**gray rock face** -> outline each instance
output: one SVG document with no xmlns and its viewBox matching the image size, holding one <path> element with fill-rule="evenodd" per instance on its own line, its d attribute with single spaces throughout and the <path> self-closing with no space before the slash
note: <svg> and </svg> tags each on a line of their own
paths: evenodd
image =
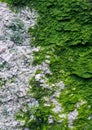
<svg viewBox="0 0 92 130">
<path fill-rule="evenodd" d="M 10 10 L 5 3 L 1 3 L 0 1 L 0 83 L 2 78 L 2 80 L 4 84 L 0 85 L 0 130 L 19 130 L 18 125 L 19 127 L 19 122 L 17 122 L 14 118 L 15 113 L 21 108 L 23 107 L 24 102 L 26 102 L 30 103 L 34 100 L 32 98 L 27 96 L 26 93 L 28 89 L 28 83 L 30 78 L 34 73 L 36 69 L 35 67 L 32 67 L 32 63 L 33 59 L 32 52 L 35 48 L 31 48 L 30 45 L 30 41 L 31 41 L 30 37 L 28 33 L 28 29 L 30 26 L 34 26 L 36 20 L 36 16 L 35 11 L 31 12 L 30 12 L 29 8 L 21 9 L 18 10 L 18 13 L 15 13 Z"/>
</svg>

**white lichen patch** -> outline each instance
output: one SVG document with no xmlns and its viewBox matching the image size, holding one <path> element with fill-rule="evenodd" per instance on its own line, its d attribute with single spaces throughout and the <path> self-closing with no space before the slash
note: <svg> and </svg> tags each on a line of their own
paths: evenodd
<svg viewBox="0 0 92 130">
<path fill-rule="evenodd" d="M 24 9 L 19 9 L 17 13 L 15 13 L 9 9 L 9 8 L 5 3 L 1 3 L 0 1 L 0 80 L 1 78 L 4 82 L 4 83 L 0 88 L 0 129 L 3 130 L 19 130 L 19 122 L 14 119 L 14 116 L 17 111 L 21 108 L 23 108 L 23 106 L 24 102 L 25 102 L 32 105 L 32 103 L 34 100 L 30 97 L 26 95 L 26 93 L 28 89 L 28 83 L 31 76 L 35 73 L 36 67 L 32 67 L 33 57 L 33 51 L 35 50 L 39 50 L 36 48 L 32 48 L 30 45 L 31 39 L 29 34 L 28 33 L 28 29 L 31 25 L 32 28 L 34 26 L 36 22 L 37 16 L 36 12 L 33 9 L 32 13 L 28 7 L 27 7 Z"/>
<path fill-rule="evenodd" d="M 60 104 L 57 100 L 53 98 L 52 101 L 55 107 L 52 109 L 53 112 L 58 113 L 62 111 L 62 108 Z"/>
<path fill-rule="evenodd" d="M 78 114 L 78 112 L 76 108 L 75 110 L 69 113 L 68 116 L 68 124 L 69 128 L 71 128 L 72 130 L 73 126 L 73 121 L 77 118 Z"/>
<path fill-rule="evenodd" d="M 83 105 L 87 103 L 86 101 L 81 100 L 81 101 L 76 103 L 75 107 L 78 108 L 79 108 Z"/>
</svg>

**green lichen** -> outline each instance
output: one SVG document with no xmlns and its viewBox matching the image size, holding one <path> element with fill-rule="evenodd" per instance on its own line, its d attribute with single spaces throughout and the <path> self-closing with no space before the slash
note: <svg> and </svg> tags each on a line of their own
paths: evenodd
<svg viewBox="0 0 92 130">
<path fill-rule="evenodd" d="M 23 23 L 20 19 L 16 18 L 17 19 L 12 19 L 11 23 L 8 25 L 8 28 L 11 29 L 12 33 L 10 36 L 11 40 L 12 41 L 17 44 L 19 45 L 23 43 L 24 41 L 24 37 L 23 33 L 25 32 L 24 24 Z"/>
</svg>

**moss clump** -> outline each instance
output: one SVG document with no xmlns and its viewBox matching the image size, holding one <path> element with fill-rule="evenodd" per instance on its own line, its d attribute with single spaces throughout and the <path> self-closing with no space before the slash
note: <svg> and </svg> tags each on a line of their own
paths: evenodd
<svg viewBox="0 0 92 130">
<path fill-rule="evenodd" d="M 0 0 L 0 1 L 5 2 L 6 2 L 11 6 L 21 6 L 22 7 L 27 5 L 30 1 L 31 0 L 21 0 L 23 1 L 19 0 Z"/>
<path fill-rule="evenodd" d="M 53 74 L 53 76 L 51 76 L 47 75 L 49 79 L 49 82 L 53 83 L 58 81 L 63 80 L 66 86 L 65 90 L 63 90 L 58 100 L 62 105 L 64 108 L 65 113 L 68 113 L 74 110 L 74 109 L 78 109 L 79 113 L 79 115 L 74 123 L 74 129 L 88 129 L 91 127 L 90 122 L 88 126 L 87 124 L 88 120 L 88 116 L 91 115 L 91 109 L 86 110 L 88 111 L 84 115 L 83 113 L 85 109 L 83 106 L 80 106 L 81 112 L 80 111 L 76 106 L 77 103 L 82 101 L 86 101 L 87 102 L 87 106 L 86 107 L 92 104 L 91 94 L 92 84 L 92 60 L 91 62 L 92 56 L 92 8 L 88 2 L 81 0 L 70 0 L 72 1 L 64 0 L 59 0 L 55 1 L 55 0 L 41 1 L 34 2 L 34 3 L 40 15 L 38 19 L 38 23 L 37 24 L 33 30 L 31 28 L 30 32 L 33 37 L 35 37 L 34 45 L 39 46 L 40 46 L 46 50 L 46 52 L 44 51 L 45 53 L 38 52 L 38 56 L 35 57 L 39 57 L 41 58 L 36 58 L 35 63 L 39 61 L 46 55 L 50 55 L 50 68 Z M 92 119 L 90 119 L 91 123 Z"/>
</svg>

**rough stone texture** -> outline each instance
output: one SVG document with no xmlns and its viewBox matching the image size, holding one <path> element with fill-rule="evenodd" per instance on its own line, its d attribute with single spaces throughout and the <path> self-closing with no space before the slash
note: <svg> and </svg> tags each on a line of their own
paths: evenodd
<svg viewBox="0 0 92 130">
<path fill-rule="evenodd" d="M 18 13 L 15 13 L 9 9 L 5 3 L 1 3 L 0 1 L 0 83 L 2 79 L 2 81 L 5 83 L 1 86 L 0 87 L 0 130 L 19 130 L 18 125 L 19 127 L 19 122 L 17 122 L 14 118 L 15 113 L 22 107 L 23 107 L 24 102 L 28 102 L 29 104 L 31 103 L 33 99 L 32 98 L 27 96 L 26 93 L 28 89 L 28 83 L 30 78 L 34 73 L 36 69 L 36 67 L 32 67 L 32 63 L 33 59 L 32 52 L 34 49 L 35 51 L 38 49 L 30 47 L 30 42 L 31 40 L 29 35 L 27 31 L 30 26 L 34 26 L 36 18 L 35 11 L 31 12 L 30 12 L 29 8 L 21 9 L 18 10 Z"/>
</svg>

